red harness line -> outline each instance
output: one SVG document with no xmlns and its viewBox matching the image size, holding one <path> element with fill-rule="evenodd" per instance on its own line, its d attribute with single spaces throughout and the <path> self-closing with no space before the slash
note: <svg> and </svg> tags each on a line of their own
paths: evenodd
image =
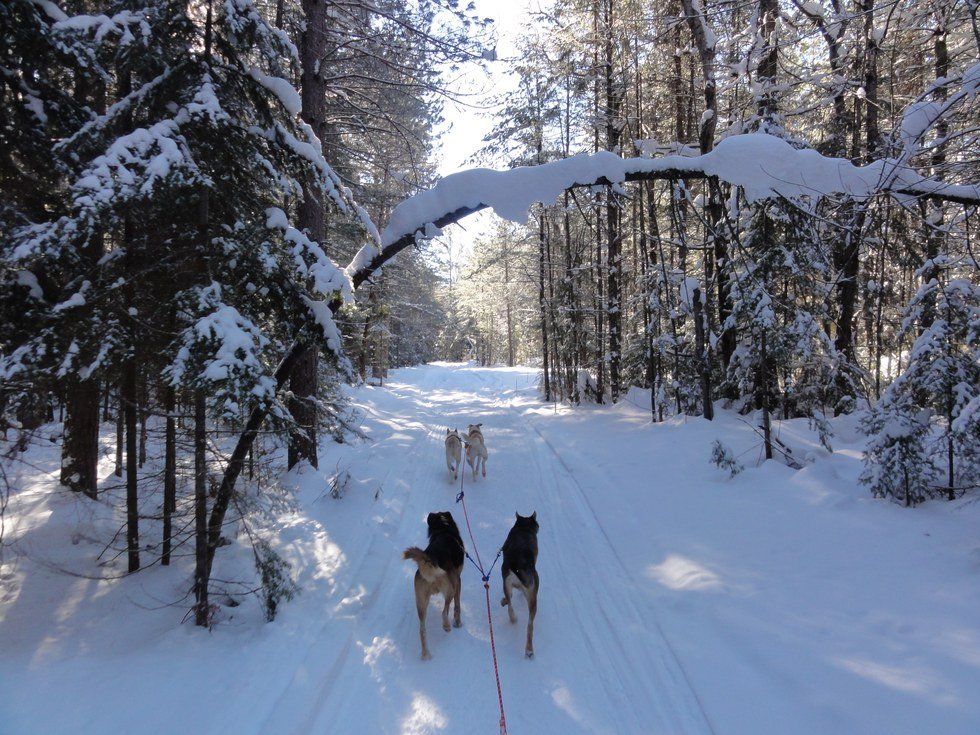
<svg viewBox="0 0 980 735">
<path fill-rule="evenodd" d="M 500 717 L 499 721 L 500 735 L 508 735 L 507 730 L 501 683 L 497 658 L 492 620 L 490 596 L 489 575 L 485 572 L 479 552 L 471 527 L 466 507 L 463 485 L 465 478 L 465 466 L 461 472 L 459 500 L 462 506 L 468 533 L 477 558 L 477 565 L 481 574 L 485 591 L 486 603 L 492 658 L 497 692 Z"/>
</svg>

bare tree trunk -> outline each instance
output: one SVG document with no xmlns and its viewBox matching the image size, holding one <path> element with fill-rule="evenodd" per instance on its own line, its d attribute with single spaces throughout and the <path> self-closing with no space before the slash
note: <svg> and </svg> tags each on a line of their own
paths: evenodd
<svg viewBox="0 0 980 735">
<path fill-rule="evenodd" d="M 116 447 L 114 471 L 114 475 L 118 477 L 123 477 L 124 449 L 125 438 L 124 411 L 124 405 L 122 401 L 122 392 L 120 389 L 117 408 L 116 423 Z"/>
<path fill-rule="evenodd" d="M 620 392 L 620 374 L 622 315 L 622 307 L 620 294 L 622 261 L 621 246 L 621 236 L 619 226 L 620 211 L 611 186 L 606 189 L 607 295 L 608 337 L 609 361 L 609 378 L 611 402 L 617 403 Z M 622 94 L 616 87 L 613 70 L 613 36 L 614 0 L 605 0 L 604 38 L 605 50 L 604 74 L 605 80 L 605 116 L 606 150 L 615 153 L 619 144 L 620 132 L 617 126 Z"/>
<path fill-rule="evenodd" d="M 546 401 L 552 401 L 552 392 L 549 367 L 549 347 L 545 290 L 545 256 L 546 252 L 545 239 L 544 215 L 543 211 L 539 216 L 539 228 L 538 232 L 539 246 L 539 305 L 542 341 L 543 373 L 543 386 Z"/>
<path fill-rule="evenodd" d="M 602 227 L 598 207 L 595 231 L 596 238 L 595 259 L 595 282 L 596 296 L 595 300 L 596 348 L 597 352 L 596 359 L 597 378 L 596 387 L 596 402 L 600 404 L 604 402 L 605 382 L 605 322 L 604 317 L 606 309 L 602 269 Z M 593 150 L 599 152 L 599 128 L 600 100 L 601 96 L 599 66 L 600 22 L 599 0 L 593 3 L 593 115 Z"/>
<path fill-rule="evenodd" d="M 125 419 L 125 432 L 126 460 L 125 464 L 126 478 L 127 538 L 128 572 L 136 572 L 140 567 L 139 540 L 138 481 L 137 427 L 137 359 L 134 354 L 126 358 L 123 379 L 123 403 Z M 132 350 L 135 350 L 135 338 Z"/>
<path fill-rule="evenodd" d="M 147 405 L 149 396 L 145 384 L 138 393 L 140 398 L 138 405 L 139 430 L 138 465 L 140 469 L 145 465 L 147 458 L 148 424 L 148 416 L 149 410 Z"/>
<path fill-rule="evenodd" d="M 695 350 L 702 393 L 703 417 L 709 420 L 713 419 L 713 411 L 710 356 L 708 351 L 705 326 L 706 312 L 702 303 L 702 292 L 700 288 L 695 288 L 693 292 L 693 316 L 695 323 Z"/>
<path fill-rule="evenodd" d="M 92 375 L 88 379 L 67 381 L 65 399 L 64 437 L 62 445 L 61 470 L 61 484 L 76 492 L 80 492 L 91 498 L 96 498 L 98 489 L 99 436 L 100 380 Z M 74 95 L 80 106 L 90 106 L 97 114 L 104 114 L 106 109 L 106 93 L 105 84 L 101 82 L 92 82 L 83 75 L 79 75 L 76 80 Z M 105 252 L 103 232 L 99 231 L 82 249 L 83 269 L 94 268 Z M 105 397 L 107 401 L 109 391 L 105 390 Z"/>
<path fill-rule="evenodd" d="M 97 498 L 98 476 L 100 389 L 98 381 L 94 379 L 74 381 L 68 386 L 66 393 L 66 411 L 61 468 L 61 484 L 76 492 L 80 492 L 91 498 Z"/>
<path fill-rule="evenodd" d="M 758 397 L 758 401 L 762 414 L 762 425 L 764 440 L 765 459 L 773 459 L 771 428 L 770 387 L 770 368 L 765 333 L 763 332 L 761 338 L 760 361 L 760 387 Z"/>
<path fill-rule="evenodd" d="M 195 573 L 194 577 L 195 607 L 195 625 L 207 627 L 209 620 L 209 606 L 208 591 L 210 576 L 209 550 L 211 551 L 208 534 L 207 497 L 206 428 L 206 410 L 204 391 L 198 390 L 194 394 L 194 406 L 195 508 Z"/>
<path fill-rule="evenodd" d="M 172 533 L 172 515 L 175 511 L 176 503 L 176 426 L 174 414 L 175 410 L 175 390 L 169 383 L 164 389 L 164 409 L 166 414 L 165 425 L 165 451 L 164 488 L 162 512 L 163 522 L 162 565 L 169 565 L 170 561 Z"/>
<path fill-rule="evenodd" d="M 719 326 L 725 333 L 724 323 L 731 308 L 728 285 L 723 288 L 721 284 L 730 278 L 727 253 L 727 244 L 719 227 L 722 216 L 719 185 L 717 179 L 709 179 L 707 183 L 706 221 L 707 241 L 703 252 L 705 280 L 705 308 L 700 316 L 698 306 L 695 311 L 696 331 L 701 330 L 702 348 L 697 348 L 703 393 L 704 418 L 713 419 L 713 407 L 711 392 L 711 349 L 704 334 L 710 330 L 711 300 L 711 283 L 714 277 L 716 264 L 718 269 Z M 698 133 L 699 148 L 702 155 L 711 152 L 717 123 L 717 109 L 714 35 L 708 36 L 707 20 L 700 5 L 694 6 L 693 0 L 681 0 L 690 31 L 697 47 L 703 75 L 703 92 L 705 107 Z M 732 353 L 726 351 L 723 337 L 723 362 L 726 369 Z M 734 351 L 734 343 L 729 346 Z"/>
<path fill-rule="evenodd" d="M 925 246 L 924 258 L 927 263 L 922 272 L 922 283 L 926 284 L 939 278 L 941 272 L 936 260 L 944 250 L 943 215 L 942 202 L 931 200 L 922 203 Z M 942 9 L 937 9 L 933 44 L 935 61 L 936 80 L 945 79 L 949 73 L 949 59 L 946 22 L 942 15 Z M 934 176 L 940 175 L 946 163 L 946 148 L 942 143 L 948 135 L 948 124 L 942 115 L 936 122 L 935 130 L 936 140 L 931 157 L 932 172 Z M 924 330 L 931 326 L 935 318 L 936 304 L 935 296 L 931 294 L 924 301 L 920 329 Z M 943 84 L 937 84 L 933 95 L 936 102 L 941 105 L 947 100 L 947 87 Z"/>
<path fill-rule="evenodd" d="M 515 363 L 515 354 L 514 331 L 510 287 L 510 263 L 509 265 L 510 254 L 509 249 L 503 256 L 504 273 L 505 303 L 508 353 L 508 366 L 513 367 Z"/>
<path fill-rule="evenodd" d="M 317 0 L 302 0 L 305 24 L 300 40 L 300 50 L 302 118 L 323 141 L 326 124 L 326 82 L 321 66 L 326 54 L 326 33 L 330 20 L 330 4 Z M 318 465 L 316 397 L 318 378 L 318 349 L 311 344 L 297 363 L 290 380 L 290 386 L 293 396 L 289 402 L 289 409 L 297 425 L 296 430 L 290 432 L 287 467 L 291 468 L 301 461 L 306 460 L 314 467 Z M 322 242 L 325 236 L 325 209 L 322 194 L 308 181 L 303 184 L 303 199 L 299 207 L 298 225 L 313 241 Z"/>
</svg>

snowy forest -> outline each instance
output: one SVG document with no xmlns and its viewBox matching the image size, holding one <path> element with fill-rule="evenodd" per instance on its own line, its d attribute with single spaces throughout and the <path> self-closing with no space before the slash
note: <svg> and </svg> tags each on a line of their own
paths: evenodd
<svg viewBox="0 0 980 735">
<path fill-rule="evenodd" d="M 14 732 L 495 732 L 536 732 L 685 733 L 968 732 L 980 730 L 980 628 L 976 625 L 980 464 L 980 5 L 976 0 L 259 0 L 2 0 L 0 10 L 0 652 L 0 732 Z M 464 640 L 429 614 L 431 661 L 418 661 L 413 573 L 400 551 L 425 539 L 427 514 L 449 509 L 462 529 Z M 535 659 L 522 659 L 523 623 L 512 629 L 497 603 L 501 572 L 483 564 L 503 545 L 515 511 L 541 524 L 541 594 Z M 470 453 L 485 440 L 489 458 L 479 476 Z M 466 428 L 454 466 L 448 431 Z M 217 686 L 235 694 L 215 704 Z"/>
</svg>

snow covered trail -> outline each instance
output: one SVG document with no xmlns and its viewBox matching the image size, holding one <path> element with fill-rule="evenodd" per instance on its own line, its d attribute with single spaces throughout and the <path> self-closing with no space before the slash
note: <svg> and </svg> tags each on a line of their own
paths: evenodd
<svg viewBox="0 0 980 735">
<path fill-rule="evenodd" d="M 980 503 L 931 503 L 913 511 L 870 499 L 856 482 L 861 448 L 850 418 L 837 421 L 834 454 L 825 451 L 803 422 L 776 422 L 784 442 L 816 460 L 797 472 L 772 462 L 730 480 L 708 462 L 712 440 L 720 438 L 751 466 L 757 438 L 740 418 L 722 410 L 714 423 L 685 417 L 653 426 L 636 390 L 617 407 L 556 408 L 539 400 L 534 369 L 437 364 L 395 371 L 385 387 L 353 390 L 368 441 L 321 446 L 321 470 L 286 476 L 296 490 L 296 506 L 277 518 L 278 551 L 291 562 L 303 592 L 270 625 L 260 622 L 256 603 L 248 599 L 210 634 L 178 621 L 185 607 L 160 606 L 186 593 L 189 566 L 150 570 L 119 580 L 97 582 L 52 571 L 44 560 L 65 560 L 75 571 L 91 573 L 107 529 L 119 526 L 111 516 L 94 532 L 90 517 L 104 510 L 56 490 L 57 455 L 43 446 L 31 457 L 37 471 L 12 498 L 8 512 L 15 544 L 0 570 L 0 733 L 352 733 L 439 734 L 496 733 L 498 716 L 482 582 L 469 562 L 463 571 L 462 628 L 443 632 L 436 602 L 427 616 L 432 661 L 420 661 L 411 564 L 400 559 L 405 546 L 424 543 L 426 513 L 449 509 L 464 524 L 441 445 L 446 427 L 483 421 L 489 453 L 487 478 L 466 476 L 467 505 L 482 558 L 489 564 L 518 512 L 538 512 L 541 585 L 533 661 L 523 658 L 526 606 L 518 594 L 516 626 L 506 620 L 498 568 L 491 577 L 491 603 L 510 735 L 537 733 L 721 734 L 932 733 L 955 735 L 980 732 L 980 591 Z M 248 547 L 241 539 L 218 556 L 217 579 L 247 578 Z M 351 486 L 340 501 L 324 495 L 335 468 L 351 472 Z"/>
<path fill-rule="evenodd" d="M 710 733 L 693 692 L 657 629 L 644 622 L 630 598 L 630 585 L 620 570 L 609 571 L 612 549 L 604 548 L 594 520 L 579 505 L 560 501 L 565 479 L 554 452 L 540 442 L 503 395 L 523 385 L 525 395 L 534 375 L 525 370 L 506 371 L 461 367 L 430 366 L 398 372 L 387 388 L 405 418 L 398 448 L 375 456 L 404 480 L 407 492 L 396 518 L 385 519 L 386 549 L 353 577 L 353 595 L 362 595 L 365 579 L 373 585 L 350 618 L 354 642 L 311 688 L 296 680 L 268 717 L 263 730 L 271 732 L 494 732 L 497 715 L 483 587 L 476 570 L 467 563 L 463 576 L 463 628 L 445 635 L 439 625 L 438 607 L 434 602 L 427 620 L 433 661 L 419 660 L 417 622 L 410 585 L 415 568 L 397 555 L 403 546 L 424 541 L 424 517 L 430 511 L 450 509 L 463 528 L 462 508 L 453 502 L 457 487 L 441 462 L 444 427 L 482 421 L 491 450 L 487 477 L 473 481 L 468 469 L 464 486 L 473 527 L 483 557 L 488 565 L 513 522 L 514 512 L 537 510 L 542 523 L 540 572 L 542 587 L 536 630 L 536 646 L 546 653 L 529 662 L 522 656 L 527 607 L 517 601 L 518 623 L 511 627 L 501 606 L 499 566 L 491 577 L 491 597 L 505 702 L 511 732 L 616 733 L 633 732 Z"/>
</svg>

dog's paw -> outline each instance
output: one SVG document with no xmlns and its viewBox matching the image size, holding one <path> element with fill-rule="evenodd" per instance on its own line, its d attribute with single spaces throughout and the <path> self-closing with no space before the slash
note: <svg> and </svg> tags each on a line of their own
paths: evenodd
<svg viewBox="0 0 980 735">
<path fill-rule="evenodd" d="M 500 604 L 502 607 L 506 607 L 508 603 L 506 597 L 505 597 L 501 599 Z"/>
<path fill-rule="evenodd" d="M 461 620 L 458 620 L 458 619 L 454 621 L 453 625 L 457 628 L 461 628 L 462 627 Z"/>
<path fill-rule="evenodd" d="M 517 617 L 515 613 L 514 614 L 512 610 L 510 611 L 509 612 L 509 620 L 511 624 L 516 624 L 517 622 Z"/>
<path fill-rule="evenodd" d="M 534 654 L 533 650 L 525 651 L 525 655 L 527 659 L 532 659 L 534 658 Z"/>
<path fill-rule="evenodd" d="M 432 656 L 431 655 L 428 651 L 423 651 L 421 655 L 421 660 L 425 661 L 427 660 L 431 660 Z"/>
<path fill-rule="evenodd" d="M 447 631 L 447 633 L 451 631 L 451 627 L 448 622 L 445 622 L 442 627 L 446 633 Z"/>
</svg>

